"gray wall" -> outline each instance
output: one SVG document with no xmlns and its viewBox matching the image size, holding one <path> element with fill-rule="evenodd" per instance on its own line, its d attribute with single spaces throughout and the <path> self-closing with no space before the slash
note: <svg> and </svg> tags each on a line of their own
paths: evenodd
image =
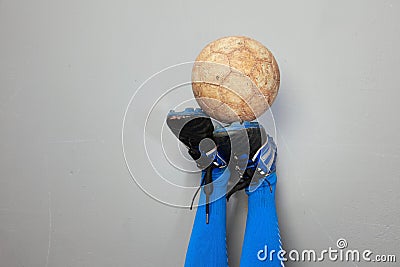
<svg viewBox="0 0 400 267">
<path fill-rule="evenodd" d="M 398 1 L 175 1 L 39 1 L 0 0 L 0 266 L 182 266 L 195 212 L 163 204 L 144 193 L 133 181 L 126 167 L 121 146 L 121 129 L 123 116 L 129 100 L 137 88 L 151 75 L 171 65 L 192 60 L 208 42 L 226 35 L 246 35 L 261 41 L 273 51 L 281 68 L 281 89 L 273 108 L 279 152 L 277 205 L 283 242 L 286 249 L 324 249 L 334 247 L 338 238 L 346 238 L 350 248 L 368 249 L 381 254 L 397 254 L 400 246 L 399 118 L 400 5 Z M 241 192 L 228 205 L 228 234 L 230 266 L 238 266 L 246 213 L 246 196 Z M 194 190 L 172 192 L 158 188 L 147 158 L 139 153 L 126 159 L 147 169 L 136 168 L 137 176 L 168 200 L 176 204 L 186 203 Z M 142 100 L 136 119 L 130 112 L 128 146 L 143 140 L 143 110 L 148 103 Z M 142 90 L 142 99 L 159 97 L 160 87 Z M 195 184 L 194 180 L 182 171 L 175 181 Z M 154 165 L 163 166 L 165 159 L 161 154 L 152 153 Z M 160 135 L 153 129 L 149 138 L 151 145 L 157 147 Z M 373 266 L 366 263 L 336 263 L 335 266 Z M 165 112 L 154 117 L 154 124 L 164 120 Z M 176 141 L 166 132 L 167 144 L 176 145 Z M 287 266 L 313 266 L 309 263 L 288 263 Z M 333 262 L 325 262 L 324 266 L 333 266 Z M 164 110 L 170 108 L 165 101 Z"/>
</svg>

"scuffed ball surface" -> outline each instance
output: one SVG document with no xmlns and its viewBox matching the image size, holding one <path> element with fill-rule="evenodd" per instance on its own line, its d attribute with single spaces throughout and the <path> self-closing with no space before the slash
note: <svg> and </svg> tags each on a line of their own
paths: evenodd
<svg viewBox="0 0 400 267">
<path fill-rule="evenodd" d="M 267 48 L 257 41 L 247 37 L 232 36 L 219 39 L 207 45 L 200 53 L 196 59 L 192 72 L 192 89 L 198 103 L 203 110 L 210 116 L 222 122 L 229 123 L 236 121 L 250 121 L 263 114 L 272 104 L 279 90 L 280 76 L 278 65 L 273 55 Z"/>
</svg>

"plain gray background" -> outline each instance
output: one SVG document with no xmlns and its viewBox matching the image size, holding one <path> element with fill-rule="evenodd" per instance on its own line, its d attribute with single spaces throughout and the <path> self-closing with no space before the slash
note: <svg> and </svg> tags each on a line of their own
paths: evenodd
<svg viewBox="0 0 400 267">
<path fill-rule="evenodd" d="M 170 65 L 193 60 L 205 45 L 216 38 L 229 35 L 244 35 L 257 39 L 271 49 L 280 65 L 282 87 L 272 109 L 276 123 L 279 148 L 277 205 L 284 248 L 320 250 L 335 246 L 337 238 L 345 238 L 352 249 L 369 249 L 378 254 L 396 254 L 399 262 L 400 234 L 399 108 L 400 58 L 400 3 L 396 1 L 187 1 L 45 1 L 0 0 L 0 266 L 182 266 L 195 212 L 162 204 L 145 194 L 133 181 L 125 165 L 121 144 L 122 119 L 129 100 L 138 87 L 151 75 Z M 246 196 L 241 192 L 228 205 L 228 245 L 230 266 L 238 266 L 247 208 Z M 368 263 L 340 263 L 324 262 L 323 266 L 376 266 Z M 288 263 L 287 266 L 310 266 L 310 263 Z M 132 139 L 144 138 L 140 128 Z M 147 164 L 148 159 L 143 157 L 138 163 Z M 155 95 L 152 90 L 147 90 L 148 97 Z"/>
</svg>

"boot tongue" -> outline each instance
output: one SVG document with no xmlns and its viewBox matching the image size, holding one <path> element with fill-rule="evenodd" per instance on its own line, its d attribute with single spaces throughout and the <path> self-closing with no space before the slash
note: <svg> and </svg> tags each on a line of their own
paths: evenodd
<svg viewBox="0 0 400 267">
<path fill-rule="evenodd" d="M 231 155 L 231 146 L 230 139 L 226 131 L 222 134 L 214 135 L 214 139 L 217 145 L 219 154 L 220 154 L 225 161 L 225 162 L 229 163 L 229 162 Z"/>
<path fill-rule="evenodd" d="M 247 131 L 250 149 L 249 154 L 249 159 L 250 161 L 259 150 L 264 142 L 266 141 L 265 138 L 266 134 L 264 128 L 258 127 L 256 128 L 248 128 Z"/>
<path fill-rule="evenodd" d="M 201 154 L 199 150 L 194 148 L 189 148 L 188 152 L 189 154 L 194 160 L 198 160 L 201 156 Z"/>
</svg>

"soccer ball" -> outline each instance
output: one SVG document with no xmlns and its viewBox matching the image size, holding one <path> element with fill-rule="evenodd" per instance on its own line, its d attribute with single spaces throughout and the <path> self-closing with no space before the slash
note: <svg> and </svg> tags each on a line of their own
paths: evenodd
<svg viewBox="0 0 400 267">
<path fill-rule="evenodd" d="M 221 122 L 228 123 L 236 121 L 251 121 L 263 114 L 272 104 L 278 92 L 280 81 L 279 67 L 273 55 L 267 48 L 257 41 L 247 37 L 231 36 L 213 41 L 204 48 L 197 57 L 192 70 L 192 88 L 195 98 L 202 109 L 211 117 Z"/>
</svg>

